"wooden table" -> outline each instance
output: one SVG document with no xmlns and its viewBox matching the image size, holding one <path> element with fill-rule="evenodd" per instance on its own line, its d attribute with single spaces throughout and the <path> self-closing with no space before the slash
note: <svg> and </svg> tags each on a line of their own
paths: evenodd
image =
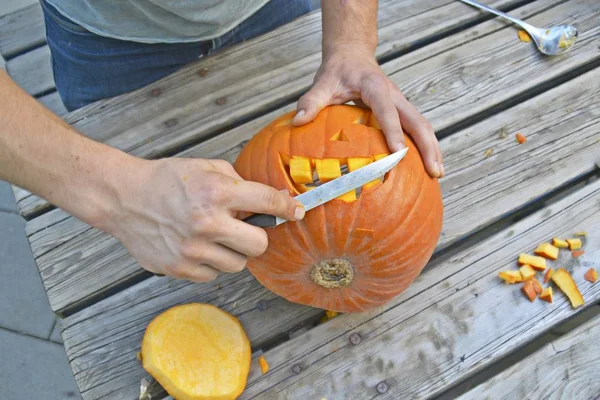
<svg viewBox="0 0 600 400">
<path fill-rule="evenodd" d="M 392 302 L 371 312 L 342 315 L 321 324 L 322 310 L 292 304 L 266 290 L 247 272 L 223 275 L 215 283 L 199 284 L 152 276 L 144 271 L 115 239 L 87 225 L 21 189 L 15 189 L 22 215 L 28 220 L 27 233 L 53 310 L 62 317 L 60 328 L 70 363 L 84 399 L 136 399 L 145 373 L 136 357 L 146 325 L 160 312 L 182 302 L 209 302 L 239 317 L 251 339 L 255 355 L 244 398 L 324 399 L 426 398 L 439 396 L 504 358 L 518 356 L 522 348 L 578 314 L 598 308 L 600 285 L 582 280 L 588 267 L 600 268 L 600 85 L 600 3 L 596 0 L 499 0 L 487 2 L 539 26 L 573 22 L 581 36 L 572 53 L 552 58 L 541 56 L 530 43 L 519 42 L 515 28 L 454 0 L 393 0 L 380 2 L 380 44 L 376 53 L 384 69 L 433 125 L 441 141 L 447 175 L 441 182 L 445 207 L 444 228 L 434 257 L 418 279 Z M 308 88 L 320 61 L 320 12 L 315 12 L 264 36 L 211 56 L 139 91 L 97 103 L 64 116 L 67 121 L 88 136 L 141 157 L 154 158 L 167 156 L 234 159 L 245 142 L 275 117 L 295 108 L 295 100 Z M 600 397 L 600 319 L 594 318 L 465 394 L 463 398 L 553 398 L 586 399 Z M 590 232 L 585 241 L 585 255 L 575 260 L 567 250 L 554 265 L 570 270 L 587 303 L 575 310 L 559 291 L 553 303 L 527 301 L 517 285 L 506 285 L 496 276 L 500 270 L 515 268 L 517 256 L 556 236 L 567 237 L 582 229 Z M 272 368 L 268 374 L 261 375 L 255 356 L 262 353 Z M 514 140 L 517 131 L 528 137 L 524 145 Z"/>
</svg>

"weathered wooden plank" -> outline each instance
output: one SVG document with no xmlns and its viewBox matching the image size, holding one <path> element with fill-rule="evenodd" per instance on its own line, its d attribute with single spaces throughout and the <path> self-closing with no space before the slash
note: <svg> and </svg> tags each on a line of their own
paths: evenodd
<svg viewBox="0 0 600 400">
<path fill-rule="evenodd" d="M 67 110 L 58 92 L 54 92 L 47 95 L 40 97 L 39 100 L 44 105 L 53 112 L 58 115 L 61 116 L 67 113 Z"/>
<path fill-rule="evenodd" d="M 295 399 L 318 398 L 341 398 L 364 399 L 374 397 L 378 383 L 385 382 L 389 389 L 379 397 L 387 399 L 432 397 L 523 345 L 574 314 L 600 300 L 600 286 L 583 280 L 586 268 L 600 266 L 600 234 L 591 234 L 585 243 L 586 255 L 576 260 L 567 249 L 552 266 L 562 265 L 570 271 L 587 303 L 574 311 L 566 297 L 558 291 L 552 304 L 537 300 L 533 304 L 520 292 L 520 285 L 505 285 L 497 276 L 498 270 L 515 269 L 518 254 L 532 251 L 540 243 L 555 235 L 567 236 L 582 228 L 594 233 L 600 226 L 600 183 L 596 182 L 582 190 L 443 262 L 433 264 L 405 294 L 377 311 L 343 316 L 279 346 L 264 354 L 272 369 L 266 377 L 253 365 L 246 392 L 240 398 L 278 398 Z M 350 334 L 359 334 L 363 340 L 356 347 L 348 342 Z M 292 367 L 299 363 L 305 367 L 300 374 L 293 374 Z"/>
<path fill-rule="evenodd" d="M 191 64 L 174 74 L 144 88 L 112 99 L 97 102 L 67 115 L 65 119 L 77 129 L 92 138 L 141 157 L 152 158 L 211 136 L 232 126 L 237 121 L 261 114 L 267 109 L 297 97 L 310 86 L 321 59 L 321 11 L 316 11 L 272 32 Z M 412 0 L 380 1 L 379 24 L 379 43 L 377 54 L 379 59 L 403 52 L 445 33 L 488 17 L 470 7 L 452 0 L 427 0 L 416 2 Z M 45 200 L 34 198 L 17 204 L 24 217 L 49 205 Z M 522 0 L 495 0 L 490 3 L 500 8 L 518 4 Z M 496 30 L 507 26 L 496 22 Z M 544 9 L 539 5 L 533 5 L 531 9 Z M 539 4 L 557 4 L 559 0 Z"/>
<path fill-rule="evenodd" d="M 86 230 L 71 243 L 65 244 L 75 236 L 67 235 L 55 235 L 51 229 L 63 229 L 63 233 L 69 231 L 79 234 L 83 228 L 79 227 L 80 222 L 65 221 L 64 225 L 59 225 L 35 236 L 29 238 L 40 269 L 52 306 L 56 310 L 61 310 L 86 298 L 91 295 L 96 294 L 106 286 L 115 285 L 117 279 L 131 276 L 139 269 L 119 243 L 106 235 L 103 240 L 104 245 L 110 244 L 112 250 L 102 247 L 102 253 L 95 253 L 85 248 L 85 242 L 91 244 L 100 237 L 96 230 Z M 216 155 L 213 149 L 227 144 L 225 157 L 230 157 L 235 154 L 230 151 L 256 132 L 257 127 L 262 125 L 250 123 L 231 132 L 222 135 L 198 147 L 198 153 L 193 153 L 194 157 L 204 157 L 203 146 L 209 146 L 209 156 Z M 109 254 L 111 258 L 117 256 L 121 263 L 112 263 L 108 267 L 98 269 L 98 265 L 105 264 L 102 260 L 103 254 Z M 473 222 L 485 224 L 488 218 L 498 218 L 503 212 L 513 210 L 509 208 L 494 215 L 488 214 Z M 491 87 L 495 87 L 497 81 L 494 76 L 489 76 L 486 81 Z M 87 283 L 85 287 L 73 286 L 74 281 Z M 44 235 L 51 235 L 58 240 L 53 244 L 54 239 L 48 240 Z M 464 32 L 466 41 L 472 32 Z M 433 118 L 432 123 L 437 129 L 437 119 Z M 483 32 L 487 32 L 485 27 L 476 27 Z M 55 251 L 50 251 L 59 244 L 61 246 Z M 73 228 L 65 228 L 66 224 L 72 224 Z M 537 2 L 533 4 L 543 5 L 545 2 Z M 446 161 L 452 166 L 451 158 Z M 473 163 L 466 162 L 465 168 Z M 498 24 L 495 20 L 488 24 Z M 557 181 L 564 182 L 560 176 Z M 537 192 L 537 197 L 544 192 Z M 443 239 L 444 244 L 450 240 Z M 224 135 L 230 135 L 228 140 Z M 192 155 L 190 150 L 186 155 Z M 500 87 L 504 84 L 497 82 Z M 549 101 L 554 104 L 555 99 Z M 511 207 L 510 204 L 502 207 Z M 546 0 L 547 5 L 551 0 Z M 253 128 L 249 131 L 246 127 Z"/>
<path fill-rule="evenodd" d="M 0 11 L 0 17 L 5 15 L 10 14 L 23 8 L 35 3 L 35 2 L 39 0 L 2 0 L 2 8 Z"/>
<path fill-rule="evenodd" d="M 41 46 L 46 43 L 45 32 L 45 26 L 42 9 L 40 3 L 36 3 L 12 13 L 0 17 L 0 53 L 5 57 L 12 57 L 13 55 L 21 53 L 29 49 Z"/>
<path fill-rule="evenodd" d="M 600 395 L 600 353 L 597 348 L 600 341 L 600 316 L 589 321 L 580 327 L 544 347 L 534 354 L 515 364 L 486 382 L 478 386 L 461 396 L 459 400 L 480 399 L 492 400 L 499 399 L 597 399 Z M 525 374 L 528 379 L 522 379 Z"/>
<path fill-rule="evenodd" d="M 43 46 L 7 61 L 6 66 L 7 72 L 16 83 L 31 95 L 35 96 L 55 88 L 51 60 L 50 51 L 48 46 Z"/>
<path fill-rule="evenodd" d="M 600 78 L 599 69 L 556 88 L 442 141 L 441 145 L 452 166 L 448 171 L 448 177 L 442 180 L 445 202 L 449 203 L 450 210 L 444 223 L 444 234 L 440 241 L 440 247 L 459 236 L 456 232 L 465 232 L 467 226 L 474 230 L 480 222 L 491 221 L 516 209 L 581 174 L 593 170 L 595 157 L 600 153 L 598 130 L 600 123 L 600 96 L 592 83 Z M 172 305 L 194 301 L 209 302 L 239 315 L 255 346 L 260 346 L 302 321 L 318 316 L 319 310 L 292 304 L 274 295 L 249 276 L 246 271 L 239 274 L 222 276 L 216 282 L 209 284 L 195 284 L 163 278 L 152 278 L 65 319 L 63 323 L 63 336 L 71 364 L 82 389 L 89 390 L 89 399 L 102 398 L 112 387 L 130 395 L 135 389 L 134 385 L 144 373 L 136 365 L 135 355 L 145 326 L 155 314 Z M 514 139 L 514 132 L 505 139 L 500 139 L 496 132 L 507 122 L 521 120 L 521 127 L 529 139 L 527 145 L 518 145 Z M 476 159 L 465 148 L 465 143 L 470 141 L 482 147 L 496 146 L 496 155 L 486 159 L 475 149 Z M 476 190 L 492 195 L 498 187 L 503 187 L 492 207 L 481 208 L 471 206 L 481 201 L 491 201 L 474 197 Z M 460 217 L 459 208 L 454 202 L 461 197 L 459 185 L 464 187 L 465 199 L 462 206 L 463 212 L 475 213 L 477 218 Z M 477 188 L 482 178 L 480 169 L 488 172 L 491 178 L 484 180 L 493 189 L 489 192 Z M 407 292 L 414 295 L 427 286 L 419 282 Z M 119 384 L 114 381 L 113 368 L 120 368 Z M 259 300 L 270 306 L 265 311 L 258 308 Z M 521 177 L 522 171 L 531 171 Z M 103 262 L 103 268 L 112 267 Z M 469 264 L 460 264 L 460 269 Z M 523 185 L 531 189 L 523 190 Z M 117 268 L 125 267 L 118 263 Z"/>
</svg>

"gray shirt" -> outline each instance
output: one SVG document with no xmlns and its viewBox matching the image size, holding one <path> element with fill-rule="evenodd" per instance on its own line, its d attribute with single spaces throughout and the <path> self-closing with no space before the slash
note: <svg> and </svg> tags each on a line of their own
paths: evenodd
<svg viewBox="0 0 600 400">
<path fill-rule="evenodd" d="M 224 34 L 248 18 L 266 4 L 269 0 L 46 0 L 62 14 L 90 31 L 99 35 L 120 39 L 148 43 L 190 42 L 213 39 Z"/>
</svg>

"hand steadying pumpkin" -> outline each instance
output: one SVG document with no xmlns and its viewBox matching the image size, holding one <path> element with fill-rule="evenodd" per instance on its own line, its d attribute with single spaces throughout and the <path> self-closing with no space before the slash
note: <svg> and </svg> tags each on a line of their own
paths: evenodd
<svg viewBox="0 0 600 400">
<path fill-rule="evenodd" d="M 402 150 L 405 146 L 403 131 L 410 135 L 421 153 L 428 173 L 433 177 L 441 178 L 445 173 L 438 141 L 431 125 L 404 96 L 399 89 L 384 73 L 378 64 L 374 56 L 377 40 L 377 0 L 330 0 L 322 2 L 323 28 L 323 62 L 315 77 L 313 87 L 299 100 L 294 124 L 300 126 L 312 121 L 325 106 L 353 101 L 359 105 L 365 105 L 372 109 L 392 151 Z"/>
<path fill-rule="evenodd" d="M 198 282 L 214 280 L 220 271 L 232 273 L 241 271 L 246 265 L 247 257 L 257 257 L 266 250 L 268 243 L 265 231 L 236 219 L 237 212 L 268 213 L 293 221 L 304 218 L 304 208 L 289 195 L 262 184 L 243 180 L 228 162 L 220 160 L 182 159 L 166 159 L 154 161 L 141 161 L 140 165 L 135 166 L 137 185 L 131 185 L 119 194 L 119 204 L 103 227 L 117 238 L 146 270 Z"/>
</svg>

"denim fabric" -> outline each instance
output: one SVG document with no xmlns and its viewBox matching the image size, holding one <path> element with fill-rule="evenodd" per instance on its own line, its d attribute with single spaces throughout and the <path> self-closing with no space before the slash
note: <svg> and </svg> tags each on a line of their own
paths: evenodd
<svg viewBox="0 0 600 400">
<path fill-rule="evenodd" d="M 311 11 L 310 0 L 272 0 L 251 17 L 226 34 L 213 40 L 193 43 L 169 43 L 149 44 L 126 41 L 100 36 L 89 31 L 65 17 L 44 0 L 40 0 L 44 13 L 47 40 L 52 56 L 52 66 L 57 90 L 67 109 L 71 111 L 96 101 L 116 96 L 142 87 L 173 73 L 185 65 L 203 56 L 239 42 L 261 35 Z"/>
</svg>

